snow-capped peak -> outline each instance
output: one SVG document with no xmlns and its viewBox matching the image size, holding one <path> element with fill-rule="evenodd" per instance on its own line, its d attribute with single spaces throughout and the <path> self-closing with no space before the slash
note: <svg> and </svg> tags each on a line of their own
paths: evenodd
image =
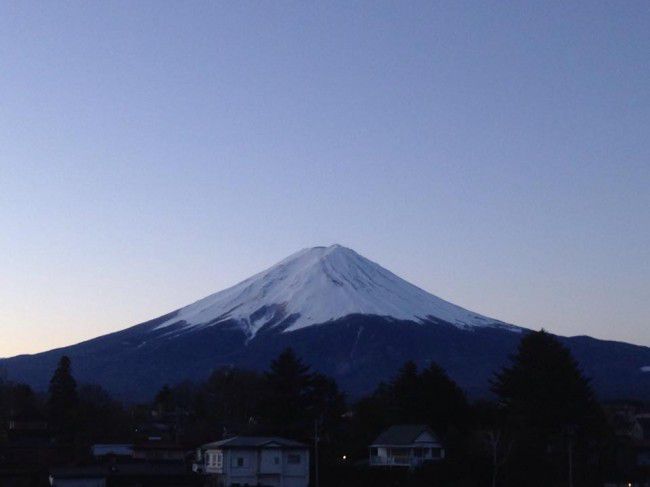
<svg viewBox="0 0 650 487">
<path fill-rule="evenodd" d="M 183 321 L 186 326 L 213 326 L 229 320 L 236 320 L 251 337 L 263 326 L 290 325 L 283 331 L 293 331 L 310 325 L 321 324 L 352 314 L 376 315 L 422 323 L 438 319 L 461 327 L 502 326 L 520 330 L 502 322 L 479 315 L 443 300 L 411 284 L 352 250 L 340 245 L 333 245 L 328 247 L 314 247 L 301 250 L 262 272 L 232 287 L 209 296 L 179 310 L 175 316 L 157 327 L 159 328 Z"/>
</svg>

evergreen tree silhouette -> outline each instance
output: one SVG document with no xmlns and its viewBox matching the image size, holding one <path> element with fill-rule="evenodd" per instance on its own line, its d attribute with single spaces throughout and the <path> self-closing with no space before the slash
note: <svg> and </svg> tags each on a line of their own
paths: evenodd
<svg viewBox="0 0 650 487">
<path fill-rule="evenodd" d="M 266 379 L 269 395 L 265 409 L 265 415 L 271 427 L 280 433 L 292 436 L 299 436 L 301 431 L 308 431 L 308 410 L 309 390 L 311 383 L 310 367 L 297 357 L 293 350 L 289 348 L 281 353 L 276 359 L 271 362 L 270 369 L 266 375 Z"/>
<path fill-rule="evenodd" d="M 59 440 L 64 441 L 72 441 L 75 437 L 77 422 L 77 414 L 78 399 L 76 387 L 76 382 L 71 373 L 71 362 L 70 358 L 66 356 L 62 356 L 54 373 L 50 381 L 47 404 L 48 416 L 50 426 L 56 434 Z"/>
<path fill-rule="evenodd" d="M 175 408 L 175 401 L 174 394 L 172 390 L 166 383 L 159 391 L 155 396 L 154 403 L 159 414 L 164 414 L 173 412 Z"/>
<path fill-rule="evenodd" d="M 396 376 L 390 384 L 391 403 L 390 414 L 396 423 L 417 423 L 425 421 L 421 413 L 421 406 L 422 386 L 420 377 L 415 363 L 411 361 L 406 361 L 399 370 Z"/>
<path fill-rule="evenodd" d="M 595 466 L 586 464 L 594 461 L 593 448 L 602 432 L 603 416 L 587 378 L 583 374 L 568 349 L 562 345 L 556 337 L 543 331 L 527 333 L 521 341 L 516 354 L 511 359 L 511 364 L 495 375 L 492 388 L 509 419 L 510 425 L 516 432 L 513 481 L 546 487 L 556 485 L 589 485 L 589 472 L 595 471 Z"/>
<path fill-rule="evenodd" d="M 451 429 L 458 431 L 467 431 L 469 427 L 469 408 L 465 394 L 438 364 L 432 362 L 427 368 L 423 370 L 420 376 L 422 392 L 421 405 L 425 422 L 440 434 L 444 434 Z"/>
</svg>

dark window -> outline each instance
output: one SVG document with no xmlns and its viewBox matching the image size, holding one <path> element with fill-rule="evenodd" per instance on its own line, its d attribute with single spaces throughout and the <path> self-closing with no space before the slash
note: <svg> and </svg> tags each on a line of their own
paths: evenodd
<svg viewBox="0 0 650 487">
<path fill-rule="evenodd" d="M 432 458 L 441 458 L 442 454 L 442 449 L 440 448 L 431 448 Z"/>
<path fill-rule="evenodd" d="M 288 463 L 291 464 L 300 464 L 301 462 L 301 456 L 298 454 L 289 454 L 287 458 Z"/>
<path fill-rule="evenodd" d="M 374 447 L 373 446 L 370 450 L 371 457 L 372 456 L 378 456 L 378 448 Z"/>
</svg>

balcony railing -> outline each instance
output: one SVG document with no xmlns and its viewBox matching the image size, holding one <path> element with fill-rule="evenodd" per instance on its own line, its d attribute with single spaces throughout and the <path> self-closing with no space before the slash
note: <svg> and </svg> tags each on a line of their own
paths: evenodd
<svg viewBox="0 0 650 487">
<path fill-rule="evenodd" d="M 379 456 L 370 456 L 370 464 L 376 466 L 405 466 L 409 467 L 422 465 L 421 464 L 428 459 L 421 457 L 415 457 L 404 455 L 394 455 L 389 457 Z"/>
</svg>

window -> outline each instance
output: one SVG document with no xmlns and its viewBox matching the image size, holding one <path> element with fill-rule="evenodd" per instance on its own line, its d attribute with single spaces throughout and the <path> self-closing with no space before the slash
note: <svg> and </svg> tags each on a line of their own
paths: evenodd
<svg viewBox="0 0 650 487">
<path fill-rule="evenodd" d="M 276 456 L 275 458 L 274 456 L 274 463 L 275 465 L 279 465 L 280 461 L 280 458 Z"/>
<path fill-rule="evenodd" d="M 214 466 L 215 464 L 215 456 L 217 456 L 213 453 L 207 453 L 206 458 L 208 466 Z"/>
<path fill-rule="evenodd" d="M 301 456 L 298 454 L 289 454 L 287 458 L 288 465 L 289 464 L 300 464 L 301 462 Z"/>
<path fill-rule="evenodd" d="M 372 447 L 371 449 L 370 447 L 370 452 L 371 456 L 378 456 L 378 448 L 374 447 Z"/>
<path fill-rule="evenodd" d="M 431 450 L 432 458 L 441 458 L 442 456 L 442 449 L 440 448 L 432 448 Z"/>
<path fill-rule="evenodd" d="M 236 457 L 235 460 L 235 466 L 238 467 L 244 467 L 244 458 L 242 457 Z"/>
</svg>

